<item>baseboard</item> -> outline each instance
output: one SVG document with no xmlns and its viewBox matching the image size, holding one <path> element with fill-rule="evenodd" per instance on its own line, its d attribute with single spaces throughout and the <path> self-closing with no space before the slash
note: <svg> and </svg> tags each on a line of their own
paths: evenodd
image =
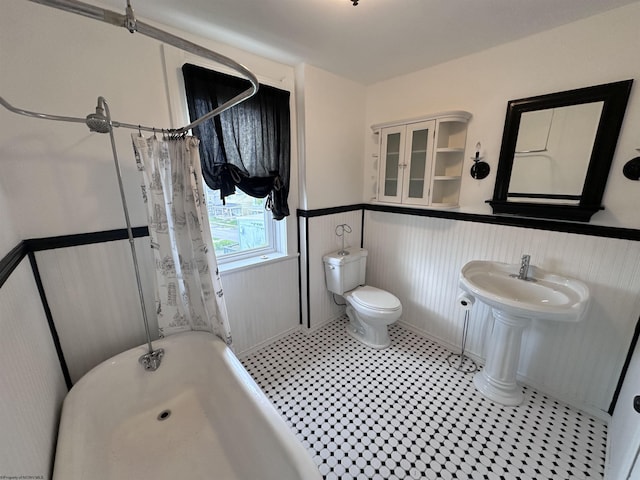
<svg viewBox="0 0 640 480">
<path fill-rule="evenodd" d="M 294 332 L 300 331 L 306 334 L 311 334 L 331 323 L 340 319 L 348 320 L 346 314 L 341 314 L 312 327 L 308 328 L 302 325 L 297 325 L 286 330 L 274 336 L 262 341 L 255 345 L 239 352 L 234 352 L 237 358 L 241 360 L 263 348 Z"/>
<path fill-rule="evenodd" d="M 579 410 L 585 414 L 603 421 L 609 424 L 611 417 L 609 413 L 596 407 L 584 404 L 574 400 L 538 384 L 525 376 L 518 374 L 516 378 L 518 382 L 548 396 L 558 402 Z"/>
<path fill-rule="evenodd" d="M 301 330 L 304 333 L 310 334 L 315 332 L 320 329 L 337 320 L 342 319 L 346 322 L 348 322 L 348 318 L 346 314 L 342 314 L 338 315 L 322 322 L 316 325 L 309 327 L 302 327 Z"/>
<path fill-rule="evenodd" d="M 612 467 L 611 463 L 612 445 L 612 435 L 608 432 L 606 440 L 605 458 L 604 473 L 604 480 L 612 480 L 609 474 Z M 617 479 L 612 479 L 615 480 Z"/>
<path fill-rule="evenodd" d="M 541 393 L 548 396 L 554 400 L 578 410 L 588 415 L 609 423 L 611 416 L 608 412 L 589 405 L 586 405 L 562 395 L 536 383 L 526 376 L 518 374 L 516 377 L 518 382 Z M 427 333 L 410 324 L 399 320 L 398 324 L 404 328 L 445 348 L 455 353 L 460 353 L 460 346 L 451 343 Z M 471 352 L 466 351 L 465 356 L 473 360 L 479 365 L 484 365 L 485 359 Z"/>
<path fill-rule="evenodd" d="M 438 337 L 429 334 L 412 325 L 405 322 L 400 319 L 397 323 L 403 328 L 431 341 L 454 353 L 459 354 L 461 350 L 461 345 L 453 344 Z M 465 357 L 472 359 L 474 361 L 479 365 L 484 365 L 484 359 L 474 353 L 469 351 L 465 351 Z"/>
<path fill-rule="evenodd" d="M 300 325 L 296 325 L 274 336 L 262 341 L 257 344 L 242 351 L 238 352 L 234 352 L 235 356 L 240 360 L 242 360 L 265 347 L 296 331 L 300 331 L 301 327 Z"/>
</svg>

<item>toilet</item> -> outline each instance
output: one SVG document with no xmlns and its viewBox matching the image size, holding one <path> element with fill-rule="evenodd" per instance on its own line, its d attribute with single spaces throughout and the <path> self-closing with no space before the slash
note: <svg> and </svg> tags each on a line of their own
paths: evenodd
<svg viewBox="0 0 640 480">
<path fill-rule="evenodd" d="M 370 286 L 364 285 L 366 269 L 367 251 L 361 248 L 353 247 L 325 255 L 323 258 L 327 288 L 330 292 L 343 296 L 347 304 L 346 312 L 350 321 L 346 331 L 357 340 L 372 348 L 381 349 L 388 347 L 391 343 L 387 327 L 399 319 L 402 313 L 402 306 L 398 298 L 386 291 Z"/>
</svg>

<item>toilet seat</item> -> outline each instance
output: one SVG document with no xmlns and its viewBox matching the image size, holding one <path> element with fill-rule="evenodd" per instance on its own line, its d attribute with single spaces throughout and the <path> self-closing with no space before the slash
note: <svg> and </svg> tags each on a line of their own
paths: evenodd
<svg viewBox="0 0 640 480">
<path fill-rule="evenodd" d="M 353 290 L 350 296 L 353 303 L 370 310 L 382 313 L 383 312 L 392 312 L 401 309 L 401 304 L 398 298 L 386 291 L 370 286 L 362 286 Z"/>
</svg>

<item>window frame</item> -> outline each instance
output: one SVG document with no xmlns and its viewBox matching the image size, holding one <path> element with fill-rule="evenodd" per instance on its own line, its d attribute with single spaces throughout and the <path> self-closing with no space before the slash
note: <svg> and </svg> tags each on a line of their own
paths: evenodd
<svg viewBox="0 0 640 480">
<path fill-rule="evenodd" d="M 183 125 L 189 123 L 189 115 L 184 82 L 181 69 L 184 63 L 189 63 L 230 75 L 238 75 L 233 70 L 209 60 L 167 45 L 162 45 L 161 49 L 169 104 L 169 116 L 174 125 Z M 270 251 L 266 250 L 232 258 L 227 255 L 217 257 L 218 262 L 221 272 L 235 271 L 254 266 L 297 257 L 297 252 L 289 253 L 295 244 L 297 222 L 291 216 L 278 221 L 271 219 L 267 222 L 273 227 L 274 242 Z M 295 91 L 293 86 L 294 78 L 288 74 L 284 73 L 278 77 L 269 78 L 257 73 L 256 75 L 260 83 L 289 91 L 291 95 L 290 100 L 291 126 L 291 147 L 292 151 L 291 178 L 297 179 L 296 132 Z M 293 212 L 297 207 L 298 186 L 295 181 L 291 181 L 288 201 Z M 200 182 L 206 187 L 205 183 L 200 174 Z"/>
</svg>

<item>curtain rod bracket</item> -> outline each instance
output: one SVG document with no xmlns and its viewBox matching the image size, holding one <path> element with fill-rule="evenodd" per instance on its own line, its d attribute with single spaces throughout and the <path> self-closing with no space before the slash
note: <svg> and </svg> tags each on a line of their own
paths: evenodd
<svg viewBox="0 0 640 480">
<path fill-rule="evenodd" d="M 125 20 L 125 26 L 129 31 L 129 32 L 133 34 L 137 31 L 137 22 L 134 11 L 131 5 L 130 0 L 127 1 L 127 6 L 125 10 L 126 15 Z"/>
</svg>

